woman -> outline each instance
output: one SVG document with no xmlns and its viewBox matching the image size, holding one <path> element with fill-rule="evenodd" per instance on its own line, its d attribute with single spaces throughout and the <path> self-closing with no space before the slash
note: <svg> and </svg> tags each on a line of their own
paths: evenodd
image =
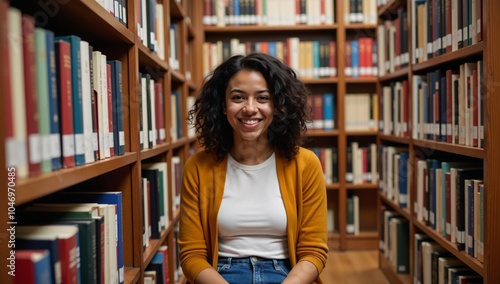
<svg viewBox="0 0 500 284">
<path fill-rule="evenodd" d="M 180 264 L 189 282 L 197 284 L 210 283 L 321 283 L 319 276 L 326 263 L 327 253 L 327 219 L 326 190 L 320 162 L 313 152 L 299 146 L 302 140 L 308 114 L 307 97 L 309 93 L 304 84 L 298 80 L 294 71 L 273 57 L 265 54 L 255 53 L 247 56 L 233 56 L 218 66 L 204 84 L 196 101 L 189 113 L 189 119 L 195 125 L 200 143 L 205 150 L 191 156 L 185 164 L 181 189 L 180 226 L 178 242 Z"/>
</svg>

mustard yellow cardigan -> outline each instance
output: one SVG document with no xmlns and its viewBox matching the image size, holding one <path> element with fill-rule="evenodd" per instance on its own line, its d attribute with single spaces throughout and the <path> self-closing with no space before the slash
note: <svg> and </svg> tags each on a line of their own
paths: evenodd
<svg viewBox="0 0 500 284">
<path fill-rule="evenodd" d="M 190 283 L 194 283 L 198 273 L 207 268 L 216 268 L 218 260 L 218 229 L 217 218 L 223 195 L 226 175 L 227 157 L 221 161 L 216 161 L 212 155 L 202 151 L 191 156 L 185 163 L 181 188 L 180 223 L 178 240 L 179 250 L 179 260 L 184 274 Z M 300 148 L 299 153 L 290 161 L 276 153 L 276 166 L 281 193 L 287 217 L 288 244 L 291 264 L 295 265 L 299 260 L 307 260 L 315 265 L 320 274 L 326 263 L 328 250 L 327 241 L 327 208 L 326 189 L 321 165 L 316 155 L 308 149 Z M 319 277 L 315 283 L 322 283 Z"/>
</svg>

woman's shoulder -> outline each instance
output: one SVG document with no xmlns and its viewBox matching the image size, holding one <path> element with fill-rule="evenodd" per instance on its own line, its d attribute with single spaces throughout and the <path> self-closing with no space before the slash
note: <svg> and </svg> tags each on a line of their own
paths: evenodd
<svg viewBox="0 0 500 284">
<path fill-rule="evenodd" d="M 185 164 L 186 167 L 212 167 L 219 163 L 219 161 L 217 161 L 212 153 L 209 153 L 203 150 L 201 150 L 191 155 L 187 160 Z"/>
</svg>

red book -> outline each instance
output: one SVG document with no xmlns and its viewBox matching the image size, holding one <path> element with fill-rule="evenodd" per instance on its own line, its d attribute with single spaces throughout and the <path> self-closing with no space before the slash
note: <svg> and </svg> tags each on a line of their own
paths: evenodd
<svg viewBox="0 0 500 284">
<path fill-rule="evenodd" d="M 401 18 L 397 18 L 393 20 L 393 25 L 395 28 L 394 44 L 395 44 L 394 48 L 395 52 L 395 60 L 394 64 L 395 70 L 399 70 L 401 66 L 401 45 L 402 41 L 401 32 Z"/>
<path fill-rule="evenodd" d="M 40 150 L 41 141 L 39 141 L 39 132 L 37 93 L 36 81 L 35 48 L 34 34 L 35 24 L 34 17 L 23 13 L 22 18 L 23 49 L 24 77 L 25 97 L 28 146 L 29 176 L 35 176 L 41 174 L 41 148 Z"/>
<path fill-rule="evenodd" d="M 373 39 L 369 37 L 367 37 L 366 39 L 365 37 L 366 53 L 366 70 L 367 76 L 373 77 L 375 75 L 373 72 Z"/>
<path fill-rule="evenodd" d="M 360 38 L 358 39 L 359 51 L 359 73 L 360 77 L 366 77 L 367 75 L 367 52 L 366 39 L 364 38 Z"/>
<path fill-rule="evenodd" d="M 345 63 L 344 72 L 346 77 L 352 77 L 353 74 L 352 69 L 352 52 L 351 41 L 347 40 L 345 43 L 345 48 L 344 53 Z"/>
<path fill-rule="evenodd" d="M 329 61 L 330 73 L 330 77 L 337 77 L 337 71 L 336 52 L 336 42 L 332 40 L 330 41 L 329 42 Z"/>
<path fill-rule="evenodd" d="M 106 64 L 106 70 L 107 68 L 106 74 L 107 74 L 106 78 L 107 82 L 107 90 L 108 112 L 108 117 L 109 139 L 110 157 L 114 156 L 114 150 L 113 129 L 113 110 L 112 89 L 112 79 L 111 66 L 110 64 Z"/>
<path fill-rule="evenodd" d="M 312 94 L 312 107 L 313 129 L 321 129 L 321 131 L 324 127 L 323 104 L 323 95 L 321 94 Z"/>
<path fill-rule="evenodd" d="M 16 277 L 14 277 L 14 284 L 46 283 L 50 283 L 52 278 L 51 273 L 51 269 L 50 254 L 49 250 L 37 249 L 20 249 L 16 251 L 16 267 L 19 273 L 16 273 Z"/>
<path fill-rule="evenodd" d="M 445 47 L 446 45 L 445 53 L 448 53 L 452 51 L 452 9 L 451 4 L 452 0 L 445 0 L 445 34 L 446 32 L 445 39 Z"/>
<path fill-rule="evenodd" d="M 61 138 L 62 139 L 61 143 L 63 159 L 63 167 L 66 168 L 75 167 L 75 162 L 74 135 L 73 116 L 72 93 L 71 62 L 70 43 L 63 40 L 55 40 L 56 60 L 56 64 L 58 83 L 58 94 L 60 110 Z"/>
</svg>

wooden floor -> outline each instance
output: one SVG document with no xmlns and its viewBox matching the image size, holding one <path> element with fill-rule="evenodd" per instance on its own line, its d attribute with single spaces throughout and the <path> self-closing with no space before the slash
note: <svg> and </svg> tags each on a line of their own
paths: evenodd
<svg viewBox="0 0 500 284">
<path fill-rule="evenodd" d="M 325 284 L 362 284 L 366 283 L 371 284 L 391 284 L 385 277 L 381 270 L 378 269 L 378 251 L 346 251 L 348 252 L 331 251 L 329 254 L 326 266 L 321 275 L 321 278 Z"/>
</svg>

